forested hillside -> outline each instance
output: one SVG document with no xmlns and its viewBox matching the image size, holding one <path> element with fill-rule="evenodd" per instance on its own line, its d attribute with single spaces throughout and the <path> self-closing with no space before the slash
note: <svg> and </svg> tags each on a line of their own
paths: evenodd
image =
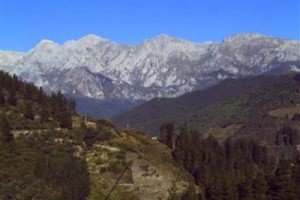
<svg viewBox="0 0 300 200">
<path fill-rule="evenodd" d="M 299 136 L 298 132 L 294 130 L 285 130 L 285 134 L 294 134 L 294 139 L 289 139 L 286 143 L 286 147 L 294 150 L 288 154 L 282 154 L 279 158 L 270 154 L 268 148 L 251 139 L 230 137 L 220 144 L 218 140 L 212 136 L 204 139 L 198 134 L 185 127 L 181 129 L 179 135 L 174 139 L 175 143 L 172 147 L 170 139 L 174 130 L 171 125 L 166 125 L 166 137 L 160 138 L 171 148 L 173 148 L 173 157 L 178 163 L 192 174 L 195 179 L 195 183 L 202 187 L 202 199 L 213 200 L 225 199 L 232 200 L 286 200 L 296 200 L 300 199 L 300 155 L 296 148 L 297 146 L 294 140 Z"/>
<path fill-rule="evenodd" d="M 134 131 L 122 131 L 117 129 L 110 122 L 103 120 L 95 120 L 76 114 L 74 110 L 75 106 L 74 101 L 65 98 L 61 93 L 51 94 L 45 94 L 42 89 L 21 81 L 15 76 L 0 72 L 0 186 L 0 199 L 6 200 L 11 199 L 30 200 L 34 199 L 47 200 L 82 200 L 86 199 L 93 200 L 109 199 L 118 200 L 135 200 L 168 199 L 171 195 L 181 196 L 189 193 L 191 187 L 193 193 L 200 193 L 195 189 L 192 177 L 175 163 L 171 155 L 171 150 L 159 142 Z"/>
<path fill-rule="evenodd" d="M 170 122 L 181 125 L 198 117 L 209 108 L 234 99 L 235 98 L 243 97 L 259 91 L 268 90 L 269 87 L 275 84 L 285 84 L 286 79 L 279 76 L 256 76 L 258 77 L 253 77 L 241 79 L 226 79 L 217 85 L 204 90 L 194 91 L 175 98 L 157 98 L 143 104 L 125 113 L 115 117 L 112 119 L 118 127 L 122 127 L 123 128 L 129 126 L 132 128 L 145 131 L 152 135 L 158 135 L 160 126 L 165 122 Z M 200 123 L 194 123 L 200 126 L 203 124 L 200 119 Z M 209 115 L 214 115 L 214 111 L 213 113 Z"/>
<path fill-rule="evenodd" d="M 299 105 L 300 101 L 299 90 L 300 74 L 292 74 L 279 77 L 276 82 L 261 90 L 247 93 L 244 95 L 211 105 L 194 113 L 182 126 L 168 122 L 163 123 L 160 128 L 160 140 L 172 149 L 172 154 L 177 163 L 190 172 L 195 179 L 196 184 L 202 186 L 202 199 L 264 199 L 273 200 L 278 199 L 295 200 L 300 199 L 300 128 L 299 118 L 300 112 Z"/>
<path fill-rule="evenodd" d="M 85 199 L 89 192 L 89 174 L 87 169 L 87 165 L 84 159 L 74 156 L 75 148 L 71 142 L 61 143 L 56 143 L 57 137 L 69 137 L 69 133 L 72 128 L 72 116 L 74 112 L 75 105 L 73 101 L 65 99 L 60 93 L 54 94 L 49 96 L 44 93 L 42 89 L 21 81 L 15 76 L 11 76 L 6 73 L 0 72 L 0 134 L 1 138 L 0 145 L 0 199 Z M 60 129 L 63 128 L 66 135 L 61 134 Z"/>
</svg>

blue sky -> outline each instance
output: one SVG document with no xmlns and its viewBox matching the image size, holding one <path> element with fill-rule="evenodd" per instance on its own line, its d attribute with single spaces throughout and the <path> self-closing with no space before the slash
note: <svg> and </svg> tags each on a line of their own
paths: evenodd
<svg viewBox="0 0 300 200">
<path fill-rule="evenodd" d="M 161 33 L 165 33 L 172 36 L 178 37 L 197 42 L 210 41 L 221 41 L 223 38 L 236 33 L 245 32 L 256 32 L 271 36 L 294 39 L 300 40 L 300 9 L 299 0 L 178 0 L 0 0 L 0 49 L 4 50 L 27 51 L 34 46 L 42 39 L 49 39 L 61 44 L 70 39 L 77 39 L 89 33 L 93 33 L 120 43 L 137 44 L 148 38 L 151 38 Z"/>
</svg>

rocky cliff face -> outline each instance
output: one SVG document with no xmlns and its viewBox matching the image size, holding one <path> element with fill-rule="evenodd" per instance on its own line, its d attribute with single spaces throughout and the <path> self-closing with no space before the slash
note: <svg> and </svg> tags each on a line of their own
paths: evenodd
<svg viewBox="0 0 300 200">
<path fill-rule="evenodd" d="M 121 45 L 94 35 L 88 35 L 76 41 L 69 41 L 62 45 L 44 39 L 34 48 L 27 53 L 0 52 L 0 69 L 16 74 L 25 80 L 32 82 L 39 86 L 44 87 L 46 91 L 55 91 L 59 90 L 68 95 L 91 98 L 108 101 L 112 100 L 131 101 L 149 100 L 155 97 L 174 97 L 193 90 L 206 88 L 226 78 L 236 78 L 267 73 L 280 73 L 292 70 L 296 71 L 300 70 L 300 42 L 276 38 L 272 38 L 257 34 L 239 34 L 226 38 L 222 43 L 215 43 L 209 42 L 198 44 L 164 35 L 148 40 L 137 46 Z"/>
</svg>

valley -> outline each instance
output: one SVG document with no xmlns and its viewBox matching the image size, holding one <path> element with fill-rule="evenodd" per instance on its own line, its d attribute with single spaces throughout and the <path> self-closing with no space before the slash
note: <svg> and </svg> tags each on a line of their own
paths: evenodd
<svg viewBox="0 0 300 200">
<path fill-rule="evenodd" d="M 93 35 L 61 45 L 48 41 L 43 41 L 27 54 L 1 52 L 0 67 L 7 72 L 0 72 L 0 159 L 0 199 L 37 199 L 96 200 L 100 199 L 127 200 L 148 200 L 157 199 L 170 200 L 265 199 L 276 200 L 278 196 L 293 200 L 299 200 L 300 172 L 300 122 L 299 117 L 300 97 L 299 92 L 300 76 L 297 72 L 300 65 L 297 49 L 298 42 L 273 39 L 257 34 L 240 34 L 226 39 L 220 44 L 211 43 L 197 44 L 163 35 L 135 47 L 117 44 Z"/>
<path fill-rule="evenodd" d="M 282 1 L 236 0 L 226 1 L 164 0 L 138 1 L 130 0 L 100 1 L 0 0 L 0 200 L 300 200 L 300 0 Z"/>
</svg>

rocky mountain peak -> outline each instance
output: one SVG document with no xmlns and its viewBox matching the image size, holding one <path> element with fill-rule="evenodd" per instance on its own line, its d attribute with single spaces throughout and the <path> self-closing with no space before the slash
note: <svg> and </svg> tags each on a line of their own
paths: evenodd
<svg viewBox="0 0 300 200">
<path fill-rule="evenodd" d="M 0 52 L 0 69 L 16 74 L 28 81 L 44 87 L 46 91 L 53 91 L 60 90 L 72 95 L 74 91 L 82 96 L 102 100 L 143 101 L 158 97 L 175 97 L 186 92 L 211 86 L 226 78 L 236 78 L 259 74 L 288 72 L 292 69 L 300 69 L 300 42 L 269 37 L 254 33 L 248 34 L 239 34 L 226 38 L 222 43 L 208 43 L 200 44 L 162 34 L 137 46 L 119 45 L 111 41 L 92 34 L 75 41 L 70 41 L 61 46 L 49 40 L 44 40 L 27 54 L 23 55 Z M 77 69 L 88 69 L 89 73 Z"/>
<path fill-rule="evenodd" d="M 113 43 L 113 42 L 107 39 L 101 37 L 94 34 L 89 34 L 85 36 L 81 38 L 80 38 L 77 40 L 70 40 L 66 42 L 65 43 L 63 46 L 68 49 L 74 49 L 89 48 L 93 48 L 98 45 L 102 43 Z"/>
<path fill-rule="evenodd" d="M 44 39 L 42 40 L 37 44 L 35 48 L 40 49 L 50 48 L 54 48 L 60 46 L 60 45 L 50 40 Z"/>
<path fill-rule="evenodd" d="M 154 41 L 166 41 L 164 42 L 169 41 L 176 40 L 176 38 L 175 38 L 163 33 L 164 34 L 161 34 L 157 36 L 152 39 Z"/>
<path fill-rule="evenodd" d="M 83 37 L 76 41 L 79 42 L 77 43 L 89 45 L 92 46 L 96 45 L 102 42 L 107 42 L 110 40 L 101 37 L 94 34 L 89 34 Z"/>
<path fill-rule="evenodd" d="M 239 33 L 234 35 L 233 35 L 226 38 L 224 40 L 225 43 L 240 42 L 250 41 L 250 40 L 262 38 L 266 38 L 267 37 L 263 35 L 258 33 Z"/>
</svg>

